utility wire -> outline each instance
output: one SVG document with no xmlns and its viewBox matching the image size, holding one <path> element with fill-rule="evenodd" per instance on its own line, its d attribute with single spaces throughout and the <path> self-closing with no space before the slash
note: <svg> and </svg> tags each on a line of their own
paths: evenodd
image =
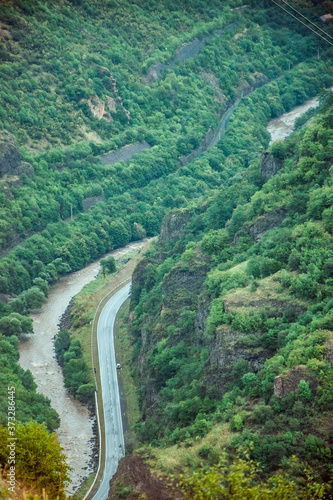
<svg viewBox="0 0 333 500">
<path fill-rule="evenodd" d="M 273 0 L 271 0 L 272 2 L 289 15 L 299 22 L 316 35 L 332 46 L 333 46 L 333 43 L 326 39 L 310 27 L 306 25 L 306 24 L 291 13 L 276 2 Z"/>
<path fill-rule="evenodd" d="M 289 4 L 284 0 L 279 0 L 283 3 L 287 5 L 291 9 L 298 14 L 304 19 L 310 23 L 313 26 L 333 41 L 333 37 L 331 37 L 328 33 L 323 30 L 318 26 L 310 20 L 303 15 L 297 10 Z"/>
</svg>

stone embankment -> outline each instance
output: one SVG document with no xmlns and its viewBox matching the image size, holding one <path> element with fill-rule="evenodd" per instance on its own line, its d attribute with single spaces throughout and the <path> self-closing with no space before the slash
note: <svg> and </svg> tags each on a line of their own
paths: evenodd
<svg viewBox="0 0 333 500">
<path fill-rule="evenodd" d="M 159 78 L 162 74 L 164 72 L 169 69 L 173 69 L 177 64 L 181 64 L 186 60 L 195 57 L 206 44 L 210 40 L 216 35 L 220 35 L 236 27 L 237 23 L 234 22 L 225 27 L 221 29 L 215 30 L 201 39 L 196 38 L 191 42 L 182 45 L 177 51 L 174 56 L 168 64 L 157 63 L 153 65 L 148 68 L 146 80 L 148 84 Z"/>
<path fill-rule="evenodd" d="M 152 147 L 145 141 L 137 142 L 126 146 L 118 150 L 110 152 L 102 156 L 102 162 L 107 165 L 111 165 L 118 162 L 122 161 L 128 164 L 134 155 L 137 154 L 146 149 L 150 149 Z"/>
</svg>

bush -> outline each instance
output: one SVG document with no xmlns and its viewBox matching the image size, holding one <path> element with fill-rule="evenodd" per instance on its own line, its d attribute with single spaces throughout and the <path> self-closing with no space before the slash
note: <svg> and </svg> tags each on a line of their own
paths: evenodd
<svg viewBox="0 0 333 500">
<path fill-rule="evenodd" d="M 305 381 L 306 380 L 301 380 L 298 386 L 298 394 L 300 399 L 305 403 L 306 403 L 310 402 L 313 397 L 312 392 L 309 386 L 309 382 Z"/>
<path fill-rule="evenodd" d="M 95 387 L 94 385 L 90 384 L 82 384 L 78 389 L 76 393 L 76 398 L 80 401 L 84 403 L 91 403 L 94 401 Z"/>
<path fill-rule="evenodd" d="M 281 283 L 283 287 L 287 288 L 291 285 L 292 279 L 292 278 L 284 268 L 281 272 Z"/>
<path fill-rule="evenodd" d="M 324 458 L 330 451 L 329 449 L 325 449 L 324 441 L 316 436 L 309 434 L 304 444 L 306 453 L 307 459 L 319 458 Z"/>
<path fill-rule="evenodd" d="M 288 264 L 291 270 L 295 271 L 295 270 L 299 269 L 300 264 L 301 260 L 301 254 L 296 249 L 292 249 L 291 253 L 288 259 Z"/>
<path fill-rule="evenodd" d="M 191 426 L 192 430 L 191 434 L 195 437 L 198 436 L 202 437 L 207 434 L 208 430 L 209 432 L 210 427 L 209 423 L 204 419 L 199 419 L 201 420 L 196 420 L 194 424 Z"/>
<path fill-rule="evenodd" d="M 198 451 L 198 456 L 206 460 L 212 465 L 218 463 L 219 459 L 219 453 L 217 449 L 211 446 L 207 445 L 203 445 Z"/>
<path fill-rule="evenodd" d="M 319 404 L 322 409 L 325 410 L 329 410 L 333 408 L 333 369 L 331 368 L 328 372 L 323 378 L 322 381 L 322 385 L 320 389 L 321 396 L 319 400 Z"/>
<path fill-rule="evenodd" d="M 110 256 L 104 259 L 101 259 L 100 263 L 102 267 L 102 272 L 104 277 L 107 274 L 114 273 L 116 270 L 116 263 L 114 257 Z"/>
<path fill-rule="evenodd" d="M 268 420 L 265 422 L 264 429 L 265 433 L 270 434 L 274 433 L 276 429 L 276 425 L 274 421 L 272 420 Z"/>
<path fill-rule="evenodd" d="M 312 299 L 316 297 L 318 286 L 317 282 L 308 272 L 307 274 L 300 274 L 298 278 L 292 283 L 292 289 L 298 297 L 303 298 Z"/>
<path fill-rule="evenodd" d="M 257 377 L 254 373 L 250 372 L 243 374 L 241 380 L 244 387 L 245 393 L 252 397 L 256 397 L 258 394 L 258 381 Z"/>
<path fill-rule="evenodd" d="M 233 428 L 237 431 L 241 431 L 243 427 L 243 420 L 241 416 L 237 414 L 237 415 L 234 416 L 233 421 Z"/>
<path fill-rule="evenodd" d="M 257 423 L 264 423 L 268 420 L 272 418 L 274 414 L 273 410 L 270 406 L 260 405 L 256 405 L 253 410 L 253 414 L 254 418 Z"/>
<path fill-rule="evenodd" d="M 260 278 L 261 274 L 260 271 L 260 263 L 258 258 L 256 259 L 250 259 L 247 265 L 246 272 L 250 277 L 251 275 L 255 278 Z"/>
<path fill-rule="evenodd" d="M 69 331 L 65 329 L 61 329 L 55 337 L 55 349 L 56 357 L 58 362 L 62 367 L 64 364 L 64 354 L 66 353 L 70 346 L 70 338 Z"/>
<path fill-rule="evenodd" d="M 276 158 L 280 159 L 284 159 L 285 155 L 285 148 L 284 141 L 280 140 L 276 141 L 271 145 L 270 150 L 271 154 Z"/>
</svg>

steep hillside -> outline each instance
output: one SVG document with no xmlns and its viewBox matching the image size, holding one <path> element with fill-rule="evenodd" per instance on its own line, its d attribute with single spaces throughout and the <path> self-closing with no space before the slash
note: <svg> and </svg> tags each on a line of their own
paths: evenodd
<svg viewBox="0 0 333 500">
<path fill-rule="evenodd" d="M 134 272 L 130 319 L 134 345 L 135 378 L 139 379 L 142 420 L 137 427 L 143 443 L 161 447 L 161 451 L 148 449 L 145 457 L 152 468 L 165 474 L 177 473 L 181 470 L 206 472 L 226 454 L 227 460 L 234 460 L 240 446 L 249 450 L 249 458 L 259 462 L 263 474 L 267 476 L 279 470 L 286 471 L 301 485 L 311 476 L 310 483 L 329 481 L 332 446 L 332 362 L 333 328 L 331 308 L 333 299 L 332 276 L 333 251 L 332 214 L 332 140 L 333 99 L 331 93 L 322 106 L 320 114 L 313 123 L 284 142 L 277 143 L 244 173 L 236 187 L 223 188 L 210 200 L 202 200 L 188 208 L 170 212 L 164 220 L 159 240 Z M 202 440 L 220 426 L 224 422 L 224 439 Z M 243 201 L 255 183 L 257 189 L 248 202 Z M 187 455 L 175 450 L 188 447 Z"/>
</svg>

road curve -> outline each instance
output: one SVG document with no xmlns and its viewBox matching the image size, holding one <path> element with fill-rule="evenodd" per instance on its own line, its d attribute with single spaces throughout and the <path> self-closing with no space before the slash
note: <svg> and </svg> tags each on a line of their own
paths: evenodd
<svg viewBox="0 0 333 500">
<path fill-rule="evenodd" d="M 125 449 L 118 384 L 114 343 L 114 325 L 117 313 L 124 302 L 129 296 L 131 283 L 129 283 L 122 288 L 107 302 L 100 315 L 97 327 L 97 335 L 100 371 L 103 406 L 105 426 L 105 465 L 102 479 L 97 490 L 91 500 L 106 500 L 109 490 L 109 484 L 110 480 L 117 470 L 119 460 L 124 456 Z"/>
</svg>

